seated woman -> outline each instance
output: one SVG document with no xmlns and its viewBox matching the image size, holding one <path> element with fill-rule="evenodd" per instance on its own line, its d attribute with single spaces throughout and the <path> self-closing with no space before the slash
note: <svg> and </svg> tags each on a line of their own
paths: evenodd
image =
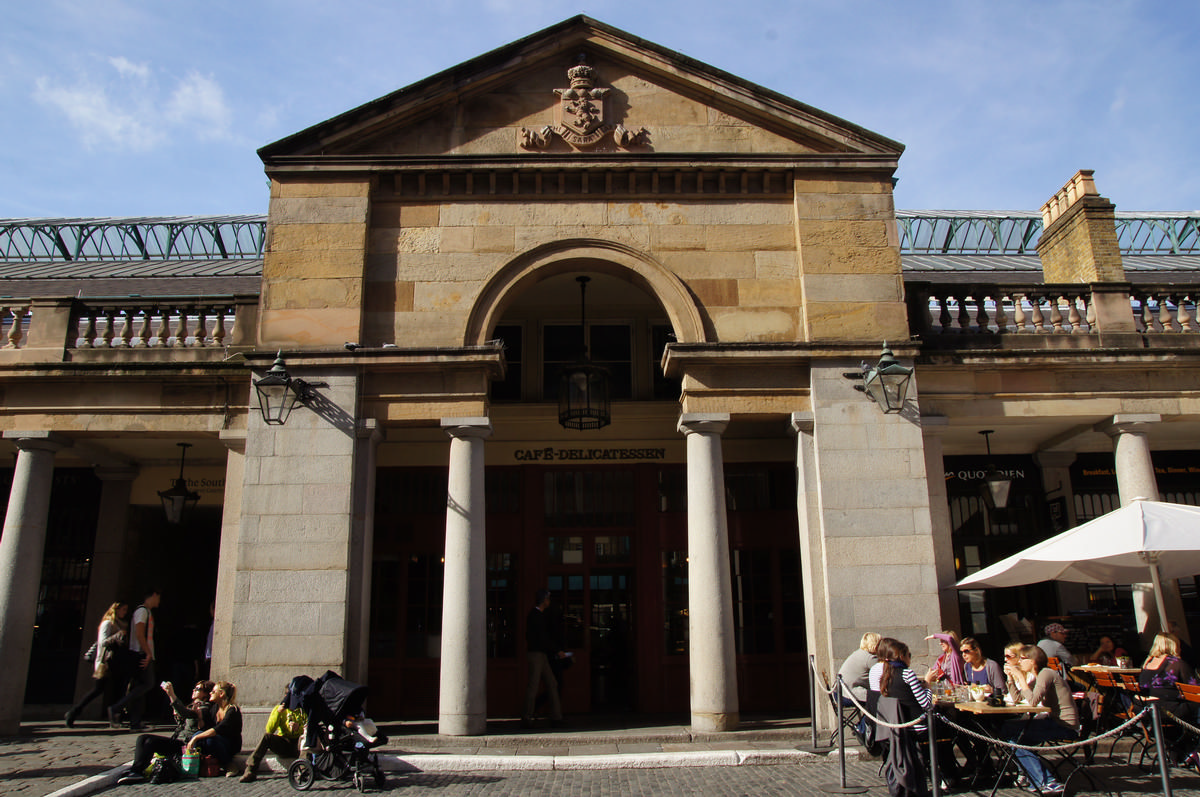
<svg viewBox="0 0 1200 797">
<path fill-rule="evenodd" d="M 1105 635 L 1100 637 L 1097 649 L 1088 657 L 1088 663 L 1112 667 L 1117 666 L 1119 656 L 1120 658 L 1128 655 L 1124 649 L 1117 647 L 1114 641 L 1110 636 Z"/>
<path fill-rule="evenodd" d="M 906 723 L 924 714 L 932 705 L 932 698 L 929 691 L 910 667 L 911 655 L 906 644 L 891 638 L 883 638 L 876 649 L 880 662 L 870 670 L 870 684 L 872 689 L 878 688 L 880 699 L 891 698 L 895 700 L 898 710 L 890 719 Z M 924 766 L 919 751 L 919 740 L 925 728 L 921 725 L 898 731 L 888 729 L 888 753 L 884 768 L 890 795 L 928 795 Z"/>
<path fill-rule="evenodd" d="M 1003 671 L 1006 677 L 1005 692 L 1010 695 L 1019 693 L 1021 689 L 1030 687 L 1036 675 L 1031 672 L 1027 672 L 1019 667 L 1022 652 L 1026 645 L 1020 642 L 1007 644 L 1004 650 L 1004 656 Z"/>
<path fill-rule="evenodd" d="M 1189 723 L 1195 719 L 1191 705 L 1182 698 L 1176 687 L 1176 683 L 1197 684 L 1197 678 L 1191 667 L 1181 658 L 1179 639 L 1173 634 L 1160 633 L 1155 636 L 1150 652 L 1138 677 L 1138 681 L 1143 694 L 1157 698 L 1160 715 L 1164 721 L 1169 721 L 1164 711 Z M 1182 760 L 1185 750 L 1183 744 L 1187 735 L 1181 734 L 1170 744 L 1174 761 Z"/>
<path fill-rule="evenodd" d="M 958 635 L 953 631 L 945 631 L 925 637 L 926 641 L 936 639 L 939 643 L 942 651 L 934 665 L 925 676 L 925 681 L 930 684 L 940 680 L 948 680 L 951 684 L 958 685 L 965 683 L 964 666 L 963 659 L 960 653 Z"/>
<path fill-rule="evenodd" d="M 1022 718 L 1010 720 L 1003 725 L 1003 737 L 1022 745 L 1033 745 L 1043 742 L 1072 740 L 1077 737 L 1077 713 L 1070 689 L 1059 673 L 1048 666 L 1048 658 L 1044 650 L 1034 644 L 1022 648 L 1017 664 L 1005 664 L 1005 670 L 1014 686 L 1009 692 L 1015 703 L 1021 701 L 1033 706 L 1045 706 L 1051 710 L 1028 719 Z M 1065 787 L 1056 779 L 1054 772 L 1032 751 L 1019 748 L 1014 751 L 1018 762 L 1033 786 L 1043 795 L 1061 795 Z M 1033 676 L 1032 682 L 1027 680 L 1029 674 Z"/>
<path fill-rule="evenodd" d="M 1002 667 L 995 661 L 984 657 L 978 641 L 968 636 L 960 644 L 960 650 L 966 666 L 964 670 L 965 683 L 985 686 L 988 693 L 998 695 L 1003 694 L 1006 688 L 1006 680 Z"/>
<path fill-rule="evenodd" d="M 185 705 L 175 694 L 171 682 L 163 682 L 162 687 L 170 700 L 177 726 L 172 737 L 144 734 L 140 735 L 136 741 L 134 758 L 129 771 L 120 777 L 117 782 L 120 786 L 145 782 L 145 771 L 152 761 L 155 754 L 171 757 L 182 755 L 185 744 L 180 737 L 190 739 L 202 730 L 211 727 L 214 723 L 210 698 L 214 685 L 211 681 L 202 681 L 193 686 L 191 703 Z"/>
<path fill-rule="evenodd" d="M 214 685 L 211 696 L 214 709 L 215 724 L 191 737 L 184 748 L 185 753 L 197 748 L 202 755 L 212 755 L 227 769 L 232 758 L 239 753 L 242 745 L 242 718 L 240 709 L 236 703 L 236 687 L 229 682 L 219 681 Z"/>
<path fill-rule="evenodd" d="M 296 758 L 299 754 L 300 737 L 307 721 L 307 715 L 301 705 L 303 687 L 298 684 L 303 679 L 311 683 L 311 679 L 300 676 L 291 681 L 285 689 L 281 702 L 274 707 L 268 719 L 260 742 L 248 759 L 240 780 L 245 783 L 255 781 L 257 767 L 265 755 L 269 751 L 286 758 Z"/>
</svg>

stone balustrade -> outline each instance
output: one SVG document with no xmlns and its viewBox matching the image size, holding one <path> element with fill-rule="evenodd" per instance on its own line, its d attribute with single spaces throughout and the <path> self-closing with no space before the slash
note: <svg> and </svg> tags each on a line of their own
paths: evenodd
<svg viewBox="0 0 1200 797">
<path fill-rule="evenodd" d="M 5 342 L 0 347 L 0 358 L 5 350 L 19 350 L 21 361 L 61 361 L 65 351 L 73 351 L 75 358 L 88 350 L 165 350 L 169 351 L 213 349 L 221 353 L 230 346 L 251 346 L 254 341 L 257 312 L 257 297 L 252 295 L 207 298 L 141 297 L 92 299 L 54 298 L 10 301 L 0 305 L 0 334 Z"/>
<path fill-rule="evenodd" d="M 924 339 L 968 335 L 1086 335 L 1100 333 L 1105 327 L 1105 304 L 1097 300 L 1099 295 L 1088 284 L 1042 284 L 1020 285 L 907 283 L 911 331 Z M 1179 335 L 1200 332 L 1197 316 L 1198 289 L 1178 286 L 1126 285 L 1118 289 L 1128 298 L 1116 303 L 1117 313 L 1128 312 L 1126 318 L 1107 318 L 1108 329 L 1145 334 L 1161 333 Z M 1109 294 L 1113 286 L 1105 286 Z"/>
</svg>

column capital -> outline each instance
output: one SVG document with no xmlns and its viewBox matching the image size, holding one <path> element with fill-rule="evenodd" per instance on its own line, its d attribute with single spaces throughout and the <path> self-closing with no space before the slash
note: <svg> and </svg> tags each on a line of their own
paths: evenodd
<svg viewBox="0 0 1200 797">
<path fill-rule="evenodd" d="M 385 439 L 385 430 L 379 427 L 377 419 L 373 418 L 361 418 L 356 428 L 356 437 L 361 440 L 365 440 L 372 444 L 378 444 Z"/>
<path fill-rule="evenodd" d="M 1161 422 L 1163 417 L 1159 414 L 1116 414 L 1098 423 L 1093 427 L 1095 431 L 1102 432 L 1111 437 L 1115 437 L 1120 434 L 1131 433 L 1137 433 L 1144 434 L 1148 432 L 1149 425 Z"/>
<path fill-rule="evenodd" d="M 802 432 L 812 432 L 815 427 L 815 414 L 811 411 L 799 411 L 791 413 L 790 419 L 790 429 L 791 433 L 796 434 Z"/>
<path fill-rule="evenodd" d="M 471 437 L 486 438 L 492 435 L 492 426 L 489 418 L 485 416 L 475 416 L 473 417 L 457 417 L 441 419 L 440 426 L 450 437 L 457 438 Z"/>
<path fill-rule="evenodd" d="M 246 445 L 247 433 L 246 429 L 229 429 L 219 431 L 219 438 L 221 443 L 228 449 L 236 453 L 244 454 Z"/>
<path fill-rule="evenodd" d="M 15 430 L 3 432 L 3 439 L 12 440 L 19 450 L 37 450 L 55 452 L 73 445 L 73 441 L 69 438 L 56 432 L 46 430 L 28 431 Z"/>
<path fill-rule="evenodd" d="M 684 434 L 704 433 L 720 435 L 726 430 L 731 416 L 727 413 L 682 413 L 679 418 L 676 430 Z"/>
</svg>

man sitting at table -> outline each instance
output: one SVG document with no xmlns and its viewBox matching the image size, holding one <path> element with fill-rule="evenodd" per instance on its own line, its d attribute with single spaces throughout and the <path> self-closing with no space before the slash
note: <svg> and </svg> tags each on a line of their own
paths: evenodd
<svg viewBox="0 0 1200 797">
<path fill-rule="evenodd" d="M 1007 663 L 1004 668 L 1010 677 L 1010 695 L 1014 702 L 1024 702 L 1031 706 L 1046 706 L 1050 711 L 1032 717 L 1009 720 L 1001 729 L 1004 737 L 1019 744 L 1031 746 L 1043 742 L 1072 740 L 1077 738 L 1077 713 L 1070 689 L 1057 671 L 1049 667 L 1045 651 L 1037 646 L 1026 646 L 1021 651 L 1017 664 Z M 1057 780 L 1053 772 L 1033 751 L 1018 748 L 1015 753 L 1018 762 L 1035 788 L 1043 795 L 1061 795 L 1064 788 Z M 1032 683 L 1023 687 L 1012 687 L 1024 683 L 1026 674 L 1034 674 Z"/>
<path fill-rule="evenodd" d="M 1045 637 L 1036 644 L 1043 650 L 1048 658 L 1058 658 L 1063 667 L 1072 667 L 1075 663 L 1074 657 L 1065 646 L 1067 635 L 1067 629 L 1059 623 L 1050 623 L 1044 627 Z"/>
</svg>

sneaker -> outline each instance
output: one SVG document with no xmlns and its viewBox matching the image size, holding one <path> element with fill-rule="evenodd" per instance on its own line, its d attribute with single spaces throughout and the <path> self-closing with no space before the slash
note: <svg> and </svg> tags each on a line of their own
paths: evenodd
<svg viewBox="0 0 1200 797">
<path fill-rule="evenodd" d="M 241 783 L 247 783 L 255 781 L 257 776 L 255 770 L 247 767 L 239 779 Z"/>
<path fill-rule="evenodd" d="M 128 785 L 139 784 L 147 782 L 144 775 L 131 769 L 117 780 L 117 785 Z"/>
<path fill-rule="evenodd" d="M 66 727 L 70 728 L 74 728 L 74 721 L 76 715 L 74 709 L 68 710 L 64 716 L 64 720 Z"/>
</svg>

